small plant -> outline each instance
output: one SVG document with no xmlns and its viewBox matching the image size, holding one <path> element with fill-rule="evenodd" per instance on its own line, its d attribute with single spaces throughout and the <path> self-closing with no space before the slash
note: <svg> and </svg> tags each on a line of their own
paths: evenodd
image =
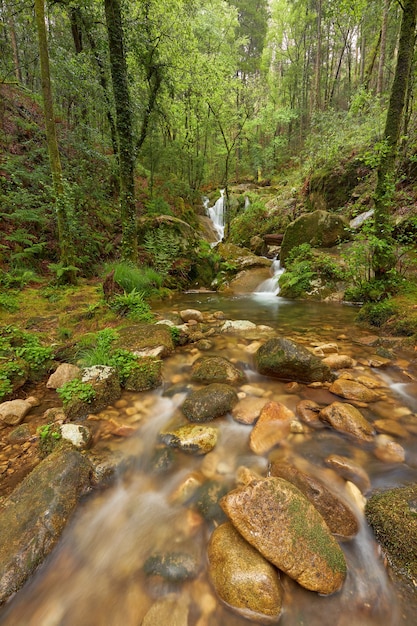
<svg viewBox="0 0 417 626">
<path fill-rule="evenodd" d="M 357 317 L 358 321 L 364 321 L 375 327 L 380 327 L 386 323 L 389 319 L 397 313 L 397 308 L 393 303 L 388 300 L 384 300 L 376 303 L 371 303 L 369 302 L 362 307 Z"/>
<path fill-rule="evenodd" d="M 19 310 L 19 305 L 18 301 L 16 297 L 10 293 L 4 293 L 0 295 L 0 309 L 4 309 L 8 312 L 13 313 Z"/>
<path fill-rule="evenodd" d="M 127 294 L 135 290 L 146 295 L 150 295 L 153 293 L 157 292 L 163 283 L 163 277 L 156 269 L 146 266 L 139 267 L 130 263 L 119 263 L 109 268 L 114 270 L 114 281 L 123 288 L 123 289 Z"/>
<path fill-rule="evenodd" d="M 180 339 L 181 333 L 180 329 L 176 326 L 170 326 L 170 332 L 174 345 L 178 345 Z"/>
<path fill-rule="evenodd" d="M 93 387 L 90 383 L 84 382 L 79 379 L 75 379 L 66 383 L 56 390 L 63 403 L 63 407 L 66 408 L 73 402 L 78 401 L 84 403 L 91 403 L 95 398 L 95 391 Z"/>
<path fill-rule="evenodd" d="M 37 429 L 37 433 L 39 438 L 39 451 L 41 458 L 44 458 L 50 454 L 56 446 L 62 437 L 59 425 L 49 423 L 42 426 Z"/>
<path fill-rule="evenodd" d="M 144 295 L 134 289 L 130 293 L 126 293 L 122 295 L 116 295 L 113 299 L 110 304 L 111 309 L 118 313 L 119 315 L 127 317 L 137 322 L 149 322 L 153 320 L 153 315 L 149 306 L 144 299 Z"/>
</svg>

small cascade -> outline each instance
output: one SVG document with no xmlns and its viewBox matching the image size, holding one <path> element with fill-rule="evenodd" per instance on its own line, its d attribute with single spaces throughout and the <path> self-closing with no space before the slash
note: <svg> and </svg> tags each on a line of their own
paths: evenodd
<svg viewBox="0 0 417 626">
<path fill-rule="evenodd" d="M 281 267 L 279 259 L 275 259 L 271 266 L 271 278 L 264 281 L 257 287 L 254 293 L 257 295 L 270 295 L 275 296 L 279 294 L 279 278 L 285 270 Z"/>
<path fill-rule="evenodd" d="M 222 241 L 224 234 L 224 195 L 225 191 L 223 188 L 220 192 L 221 196 L 211 208 L 205 204 L 207 214 L 211 220 L 218 237 L 217 241 L 213 245 Z"/>
</svg>

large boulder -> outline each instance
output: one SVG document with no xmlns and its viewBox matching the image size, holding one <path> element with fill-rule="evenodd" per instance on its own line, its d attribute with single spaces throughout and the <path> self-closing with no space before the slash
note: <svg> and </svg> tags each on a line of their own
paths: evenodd
<svg viewBox="0 0 417 626">
<path fill-rule="evenodd" d="M 238 272 L 249 268 L 260 267 L 265 267 L 269 268 L 271 264 L 271 261 L 263 257 L 257 256 L 247 249 L 230 243 L 219 243 L 215 250 L 225 262 L 234 267 Z"/>
<path fill-rule="evenodd" d="M 269 340 L 260 347 L 255 355 L 255 365 L 259 373 L 286 381 L 294 381 L 303 383 L 322 382 L 332 380 L 333 376 L 329 367 L 322 363 L 321 359 L 313 354 L 303 346 L 285 338 L 275 338 Z"/>
<path fill-rule="evenodd" d="M 89 489 L 91 467 L 86 458 L 71 446 L 62 446 L 52 453 L 33 470 L 3 503 L 0 515 L 0 532 L 2 539 L 0 547 L 0 603 L 4 602 L 11 595 L 18 590 L 50 552 L 57 542 L 80 497 Z"/>
<path fill-rule="evenodd" d="M 258 623 L 275 623 L 281 613 L 282 599 L 282 590 L 278 572 L 264 557 L 243 538 L 230 523 L 225 523 L 215 529 L 211 537 L 208 548 L 209 576 L 216 591 L 220 598 L 237 613 L 248 619 L 253 620 Z"/>
<path fill-rule="evenodd" d="M 282 242 L 280 256 L 281 265 L 284 266 L 290 252 L 294 248 L 302 244 L 307 243 L 313 247 L 324 248 L 330 248 L 350 238 L 349 229 L 349 223 L 343 216 L 330 213 L 322 210 L 318 210 L 311 213 L 304 214 L 288 225 Z"/>
<path fill-rule="evenodd" d="M 174 344 L 171 330 L 169 326 L 165 324 L 134 324 L 136 325 L 123 328 L 118 331 L 118 337 L 116 341 L 116 347 L 129 350 L 138 356 L 153 356 L 163 358 L 171 354 L 174 350 Z"/>
<path fill-rule="evenodd" d="M 82 369 L 81 383 L 89 386 L 93 391 L 93 397 L 90 399 L 86 399 L 81 392 L 75 391 L 71 398 L 64 404 L 65 416 L 70 420 L 83 419 L 90 413 L 95 413 L 114 403 L 121 396 L 121 389 L 118 374 L 115 368 L 109 366 L 98 365 Z"/>
<path fill-rule="evenodd" d="M 324 520 L 317 510 L 297 488 L 287 481 L 280 478 L 270 477 L 253 481 L 228 493 L 221 501 L 221 506 L 239 532 L 252 545 L 268 560 L 305 588 L 325 595 L 330 594 L 340 589 L 346 576 L 346 563 L 343 553 Z"/>
</svg>

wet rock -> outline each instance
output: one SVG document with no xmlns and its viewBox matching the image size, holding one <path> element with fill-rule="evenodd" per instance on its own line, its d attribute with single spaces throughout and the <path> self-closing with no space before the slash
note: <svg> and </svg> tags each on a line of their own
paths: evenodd
<svg viewBox="0 0 417 626">
<path fill-rule="evenodd" d="M 214 480 L 208 480 L 198 488 L 193 499 L 194 506 L 201 515 L 208 521 L 214 521 L 218 523 L 223 523 L 226 519 L 225 514 L 220 505 L 220 500 L 228 492 L 229 488 L 225 483 Z"/>
<path fill-rule="evenodd" d="M 170 501 L 177 503 L 185 503 L 191 499 L 196 493 L 197 489 L 201 487 L 205 480 L 203 474 L 193 472 L 185 477 L 180 483 L 170 497 Z"/>
<path fill-rule="evenodd" d="M 204 320 L 202 313 L 198 310 L 194 309 L 187 309 L 186 310 L 182 310 L 179 314 L 182 321 L 185 322 L 194 321 L 202 323 Z"/>
<path fill-rule="evenodd" d="M 159 576 L 169 582 L 173 582 L 177 583 L 192 579 L 196 577 L 200 568 L 200 563 L 194 554 L 190 554 L 186 552 L 177 551 L 151 555 L 144 563 L 144 571 L 147 576 Z"/>
<path fill-rule="evenodd" d="M 408 431 L 398 421 L 391 419 L 381 419 L 374 421 L 373 425 L 378 432 L 399 437 L 403 438 L 408 436 Z"/>
<path fill-rule="evenodd" d="M 46 384 L 47 388 L 56 389 L 73 380 L 81 378 L 81 369 L 73 364 L 65 363 L 61 363 L 55 371 L 49 378 Z"/>
<path fill-rule="evenodd" d="M 160 434 L 161 440 L 170 447 L 174 448 L 178 448 L 182 451 L 197 454 L 197 455 L 206 454 L 214 448 L 217 442 L 218 432 L 216 428 L 209 426 L 204 426 L 197 424 L 187 424 L 170 431 L 166 431 Z"/>
<path fill-rule="evenodd" d="M 247 331 L 256 330 L 256 324 L 247 320 L 228 320 L 221 326 L 221 331 L 231 333 L 235 332 L 238 333 L 243 332 L 243 333 Z"/>
<path fill-rule="evenodd" d="M 174 345 L 172 335 L 169 326 L 162 324 L 137 324 L 130 327 L 119 329 L 116 343 L 117 347 L 129 350 L 138 356 L 156 356 L 162 358 L 166 357 L 174 351 Z"/>
<path fill-rule="evenodd" d="M 237 367 L 226 358 L 218 356 L 199 357 L 193 364 L 191 370 L 191 380 L 204 384 L 217 383 L 222 383 L 236 385 L 245 383 L 247 379 L 243 371 Z"/>
<path fill-rule="evenodd" d="M 10 433 L 7 438 L 10 443 L 19 443 L 24 442 L 30 439 L 32 435 L 30 428 L 27 424 L 20 424 Z"/>
<path fill-rule="evenodd" d="M 315 352 L 319 354 L 333 354 L 338 353 L 338 345 L 335 343 L 327 343 L 325 344 L 320 344 L 315 348 Z"/>
<path fill-rule="evenodd" d="M 238 271 L 254 267 L 270 267 L 271 261 L 263 257 L 257 256 L 247 249 L 230 243 L 221 243 L 216 246 L 216 251 L 221 257 L 224 260 L 234 264 Z"/>
<path fill-rule="evenodd" d="M 70 423 L 60 425 L 61 438 L 69 442 L 78 449 L 82 450 L 88 448 L 91 443 L 92 437 L 90 430 L 85 425 Z"/>
<path fill-rule="evenodd" d="M 417 485 L 413 484 L 409 486 L 391 489 L 383 492 L 372 494 L 368 500 L 365 509 L 365 515 L 375 534 L 377 540 L 381 545 L 391 564 L 397 571 L 411 580 L 414 590 L 417 579 L 417 506 Z"/>
<path fill-rule="evenodd" d="M 20 484 L 4 502 L 0 515 L 0 532 L 2 539 L 0 547 L 0 603 L 4 602 L 10 595 L 19 589 L 57 543 L 62 531 L 82 494 L 89 490 L 91 467 L 85 457 L 72 447 L 61 447 L 41 462 L 37 466 Z"/>
<path fill-rule="evenodd" d="M 259 417 L 263 408 L 269 401 L 265 398 L 250 396 L 246 396 L 240 400 L 232 410 L 232 416 L 234 420 L 240 423 L 249 425 L 254 423 Z"/>
<path fill-rule="evenodd" d="M 75 394 L 64 407 L 65 414 L 68 419 L 73 420 L 85 418 L 88 414 L 98 412 L 114 402 L 121 396 L 121 389 L 117 372 L 113 367 L 97 365 L 92 367 L 82 369 L 82 383 L 88 383 L 94 389 L 94 397 L 91 401 L 87 401 Z"/>
<path fill-rule="evenodd" d="M 356 485 L 362 493 L 367 493 L 370 489 L 371 485 L 369 477 L 366 471 L 356 463 L 347 457 L 335 454 L 330 454 L 325 460 L 326 465 L 336 471 L 340 476 Z"/>
<path fill-rule="evenodd" d="M 94 486 L 103 487 L 111 483 L 119 476 L 132 467 L 137 460 L 137 456 L 127 456 L 120 448 L 114 449 L 108 447 L 99 449 L 95 448 L 87 450 L 87 457 L 92 468 L 92 482 Z"/>
<path fill-rule="evenodd" d="M 212 420 L 217 417 L 223 416 L 231 410 L 238 401 L 238 397 L 234 389 L 228 385 L 219 383 L 213 383 L 201 389 L 193 391 L 188 395 L 181 407 L 184 414 L 190 421 L 197 422 L 204 422 Z"/>
<path fill-rule="evenodd" d="M 376 444 L 374 452 L 375 456 L 380 460 L 389 463 L 403 463 L 405 460 L 405 451 L 403 447 L 398 443 L 394 441 L 386 435 L 377 435 L 375 442 Z"/>
<path fill-rule="evenodd" d="M 343 553 L 320 514 L 301 492 L 286 480 L 273 477 L 254 481 L 227 494 L 221 501 L 221 505 L 233 524 L 248 542 L 252 545 L 268 560 L 305 588 L 326 595 L 334 592 L 341 588 L 346 574 L 346 565 Z"/>
<path fill-rule="evenodd" d="M 349 400 L 363 402 L 373 402 L 379 400 L 382 395 L 356 381 L 345 378 L 340 378 L 333 382 L 329 389 L 330 392 Z"/>
<path fill-rule="evenodd" d="M 251 432 L 249 444 L 252 451 L 256 454 L 263 454 L 279 443 L 289 435 L 291 428 L 291 423 L 295 417 L 294 413 L 284 405 L 278 402 L 268 402 L 263 408 L 259 418 Z"/>
<path fill-rule="evenodd" d="M 335 355 L 330 355 L 322 359 L 322 362 L 327 365 L 330 369 L 335 370 L 346 369 L 354 367 L 355 362 L 352 358 L 347 355 L 339 354 L 333 354 Z"/>
<path fill-rule="evenodd" d="M 262 268 L 250 268 L 239 272 L 229 283 L 229 287 L 234 294 L 252 294 L 260 284 L 271 277 L 269 267 Z"/>
<path fill-rule="evenodd" d="M 161 626 L 164 624 L 172 626 L 188 626 L 189 602 L 189 597 L 183 594 L 179 596 L 175 594 L 169 594 L 155 602 L 146 614 L 141 623 L 141 626 Z"/>
<path fill-rule="evenodd" d="M 302 400 L 297 404 L 296 409 L 296 413 L 303 422 L 308 425 L 318 429 L 324 428 L 324 424 L 320 419 L 319 414 L 321 409 L 319 405 L 315 402 L 311 400 Z"/>
<path fill-rule="evenodd" d="M 200 339 L 200 340 L 196 342 L 196 347 L 201 351 L 207 351 L 212 349 L 214 345 L 213 341 L 212 341 L 208 339 Z"/>
<path fill-rule="evenodd" d="M 173 467 L 174 463 L 174 453 L 172 449 L 165 447 L 167 446 L 158 445 L 153 452 L 150 462 L 150 469 L 153 474 L 163 474 L 169 471 Z"/>
<path fill-rule="evenodd" d="M 307 383 L 329 381 L 333 379 L 333 377 L 329 367 L 322 363 L 321 359 L 315 356 L 303 346 L 285 338 L 275 338 L 267 341 L 255 354 L 255 364 L 257 369 L 260 374 L 277 378 L 281 380 Z"/>
<path fill-rule="evenodd" d="M 338 402 L 334 402 L 321 410 L 319 415 L 321 420 L 331 425 L 336 430 L 350 435 L 362 441 L 372 441 L 374 437 L 374 430 L 371 424 L 365 418 L 356 407 L 346 403 Z"/>
<path fill-rule="evenodd" d="M 0 429 L 6 426 L 16 426 L 20 424 L 31 409 L 33 404 L 21 399 L 17 399 L 4 402 L 0 404 Z"/>
<path fill-rule="evenodd" d="M 272 462 L 269 469 L 269 475 L 285 479 L 299 489 L 305 496 L 315 507 L 323 517 L 332 533 L 341 537 L 350 538 L 356 535 L 359 530 L 359 526 L 357 518 L 348 506 L 338 497 L 334 494 L 319 480 L 303 472 L 296 467 L 282 462 Z"/>
<path fill-rule="evenodd" d="M 282 590 L 278 572 L 261 554 L 244 539 L 230 523 L 225 523 L 215 529 L 212 535 L 208 546 L 209 576 L 216 591 L 220 598 L 224 602 L 236 612 L 246 618 L 262 624 L 275 623 L 281 613 L 282 599 Z"/>
</svg>

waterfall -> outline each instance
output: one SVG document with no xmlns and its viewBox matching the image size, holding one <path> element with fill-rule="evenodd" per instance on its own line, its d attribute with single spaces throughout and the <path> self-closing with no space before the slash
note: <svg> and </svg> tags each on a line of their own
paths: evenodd
<svg viewBox="0 0 417 626">
<path fill-rule="evenodd" d="M 222 241 L 224 234 L 224 195 L 225 191 L 223 188 L 220 192 L 221 196 L 212 207 L 207 206 L 208 201 L 206 201 L 205 206 L 207 214 L 211 220 L 218 237 L 217 241 L 213 245 Z"/>
<path fill-rule="evenodd" d="M 271 295 L 275 296 L 279 294 L 279 278 L 284 271 L 281 267 L 279 259 L 275 259 L 271 266 L 271 278 L 264 281 L 257 287 L 254 293 L 258 295 Z"/>
</svg>

